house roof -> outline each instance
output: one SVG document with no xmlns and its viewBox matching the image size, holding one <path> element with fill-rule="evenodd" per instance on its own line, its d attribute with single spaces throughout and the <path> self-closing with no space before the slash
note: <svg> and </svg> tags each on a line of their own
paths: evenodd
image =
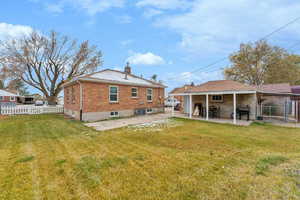
<svg viewBox="0 0 300 200">
<path fill-rule="evenodd" d="M 0 90 L 0 96 L 8 96 L 11 97 L 9 96 L 17 97 L 18 95 L 4 90 Z"/>
<path fill-rule="evenodd" d="M 188 89 L 186 87 L 176 88 L 171 92 L 169 93 L 173 94 L 192 93 L 199 93 L 220 92 L 229 92 L 250 91 L 262 93 L 279 94 L 300 94 L 300 85 L 296 86 L 292 86 L 291 87 L 289 83 L 269 84 L 263 85 L 258 87 L 240 83 L 240 82 L 229 80 L 219 80 L 215 81 L 209 81 L 200 85 L 196 86 L 189 86 Z"/>
<path fill-rule="evenodd" d="M 160 83 L 153 81 L 145 79 L 141 77 L 136 76 L 132 74 L 128 74 L 124 72 L 115 70 L 107 69 L 101 71 L 82 76 L 75 78 L 71 81 L 65 84 L 65 86 L 71 83 L 79 80 L 83 81 L 100 82 L 116 84 L 133 85 L 140 86 L 153 87 L 158 87 L 163 88 L 167 87 Z"/>
<path fill-rule="evenodd" d="M 196 93 L 213 92 L 217 92 L 236 91 L 255 91 L 255 88 L 251 86 L 234 81 L 230 80 L 219 80 L 215 81 L 209 81 L 205 83 L 201 84 L 197 86 L 190 87 L 190 88 L 184 91 L 184 93 Z M 175 93 L 181 93 L 176 91 Z"/>
<path fill-rule="evenodd" d="M 292 93 L 295 94 L 300 94 L 300 85 L 293 85 L 295 86 L 291 86 Z"/>
<path fill-rule="evenodd" d="M 292 91 L 291 87 L 289 83 L 279 83 L 277 84 L 269 84 L 263 85 L 257 88 L 260 91 L 258 92 L 267 93 L 292 93 Z"/>
<path fill-rule="evenodd" d="M 188 85 L 184 85 L 184 86 L 176 88 L 175 88 L 169 93 L 172 94 L 179 93 L 183 93 L 192 87 L 193 87 L 195 86 Z"/>
</svg>

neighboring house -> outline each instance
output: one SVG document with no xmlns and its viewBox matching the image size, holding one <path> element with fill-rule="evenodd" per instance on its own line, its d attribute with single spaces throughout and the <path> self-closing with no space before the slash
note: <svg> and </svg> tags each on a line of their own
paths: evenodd
<svg viewBox="0 0 300 200">
<path fill-rule="evenodd" d="M 194 86 L 188 85 L 184 85 L 184 86 L 173 89 L 170 93 L 172 94 L 173 93 L 182 93 L 191 88 L 192 87 Z M 183 110 L 184 106 L 184 97 L 182 96 L 174 96 L 174 98 L 178 100 L 180 103 L 180 110 Z"/>
<path fill-rule="evenodd" d="M 76 119 L 86 121 L 94 121 L 106 119 L 114 117 L 122 117 L 152 113 L 164 112 L 164 93 L 165 85 L 136 76 L 131 73 L 131 68 L 127 65 L 124 72 L 109 69 L 83 76 L 78 77 L 64 84 L 64 108 L 65 114 L 73 117 Z"/>
<path fill-rule="evenodd" d="M 291 87 L 287 84 L 275 84 L 265 85 L 258 88 L 256 87 L 229 80 L 219 80 L 217 81 L 210 81 L 200 85 L 192 86 L 188 89 L 179 91 L 172 92 L 170 96 L 181 96 L 185 99 L 183 101 L 184 106 L 183 113 L 189 114 L 190 118 L 191 117 L 196 115 L 208 119 L 211 117 L 226 118 L 233 118 L 235 123 L 240 114 L 244 114 L 252 120 L 254 120 L 261 116 L 265 116 L 267 111 L 265 108 L 270 108 L 271 112 L 267 114 L 269 118 L 273 114 L 279 117 L 286 119 L 293 115 L 295 120 L 299 118 L 298 115 L 299 110 L 298 101 L 292 99 L 300 95 L 292 93 Z M 273 106 L 266 107 L 268 104 Z M 242 116 L 244 120 L 246 116 Z"/>
<path fill-rule="evenodd" d="M 1 88 L 0 93 L 0 105 L 16 105 L 17 101 L 17 98 L 20 96 L 16 94 L 5 90 L 2 90 Z"/>
</svg>

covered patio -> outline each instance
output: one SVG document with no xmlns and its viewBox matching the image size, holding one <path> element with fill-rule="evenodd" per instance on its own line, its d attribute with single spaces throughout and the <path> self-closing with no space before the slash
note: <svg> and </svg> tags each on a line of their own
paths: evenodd
<svg viewBox="0 0 300 200">
<path fill-rule="evenodd" d="M 187 117 L 191 119 L 197 119 L 210 121 L 214 121 L 220 123 L 246 124 L 251 120 L 255 120 L 256 116 L 256 107 L 257 103 L 256 92 L 255 88 L 234 81 L 224 80 L 219 81 L 210 81 L 201 85 L 194 87 L 179 93 L 173 93 L 169 95 L 173 98 L 176 96 L 183 96 L 184 100 L 184 109 L 181 115 Z M 173 108 L 172 110 L 172 116 L 176 116 Z"/>
</svg>

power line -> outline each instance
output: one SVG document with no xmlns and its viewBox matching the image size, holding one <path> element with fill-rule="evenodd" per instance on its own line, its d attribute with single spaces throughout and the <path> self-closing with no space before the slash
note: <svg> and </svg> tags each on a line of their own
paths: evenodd
<svg viewBox="0 0 300 200">
<path fill-rule="evenodd" d="M 287 48 L 285 48 L 287 51 L 290 50 L 295 47 L 299 45 L 300 45 L 300 42 L 299 41 L 295 43 L 294 44 Z M 219 68 L 217 69 L 215 69 L 207 71 L 200 71 L 202 72 L 206 72 L 206 73 L 210 72 L 214 72 L 220 70 L 224 70 Z"/>
<path fill-rule="evenodd" d="M 300 17 L 298 17 L 292 20 L 280 27 L 276 29 L 268 34 L 257 40 L 257 41 L 264 40 L 268 38 L 278 32 L 284 29 L 290 25 L 300 20 Z M 197 69 L 189 73 L 195 73 L 199 71 L 210 67 L 223 61 L 228 59 L 228 57 L 224 57 L 220 59 L 215 61 L 214 62 L 207 65 L 203 67 Z M 170 78 L 167 80 L 171 80 L 178 79 L 178 75 L 177 77 Z"/>
</svg>

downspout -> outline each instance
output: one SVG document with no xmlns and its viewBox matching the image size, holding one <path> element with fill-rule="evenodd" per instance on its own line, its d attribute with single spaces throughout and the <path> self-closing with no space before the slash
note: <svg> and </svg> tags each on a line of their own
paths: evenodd
<svg viewBox="0 0 300 200">
<path fill-rule="evenodd" d="M 80 87 L 80 121 L 82 121 L 83 107 L 83 89 L 82 85 L 80 81 L 76 81 L 79 83 Z"/>
</svg>

